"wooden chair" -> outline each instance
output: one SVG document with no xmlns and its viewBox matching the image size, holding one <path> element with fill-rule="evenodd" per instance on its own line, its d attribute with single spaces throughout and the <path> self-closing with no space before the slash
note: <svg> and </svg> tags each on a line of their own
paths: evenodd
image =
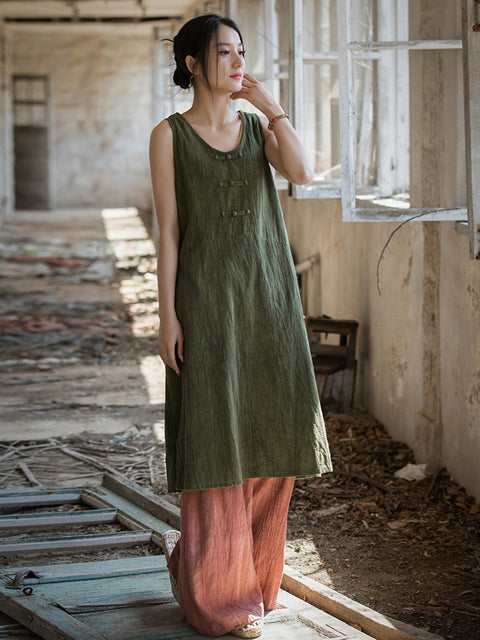
<svg viewBox="0 0 480 640">
<path fill-rule="evenodd" d="M 307 316 L 305 319 L 313 364 L 322 405 L 335 404 L 338 410 L 343 410 L 351 407 L 353 403 L 355 385 L 357 361 L 355 356 L 358 322 L 353 320 L 337 320 L 324 316 Z M 331 341 L 330 335 L 338 336 L 338 345 Z"/>
</svg>

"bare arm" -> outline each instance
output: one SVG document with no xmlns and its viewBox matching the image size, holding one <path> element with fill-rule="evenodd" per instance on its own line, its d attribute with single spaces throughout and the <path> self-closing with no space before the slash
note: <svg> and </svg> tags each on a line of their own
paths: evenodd
<svg viewBox="0 0 480 640">
<path fill-rule="evenodd" d="M 150 161 L 151 175 L 155 206 L 159 230 L 159 236 L 157 270 L 160 326 L 158 343 L 160 356 L 165 364 L 171 367 L 179 375 L 180 370 L 175 357 L 175 349 L 183 362 L 183 332 L 177 317 L 175 309 L 175 287 L 178 263 L 179 239 L 179 229 L 175 190 L 175 179 L 173 153 L 173 137 L 171 128 L 167 121 L 162 121 L 152 132 L 150 142 Z"/>
<path fill-rule="evenodd" d="M 287 118 L 282 118 L 275 123 L 271 131 L 267 129 L 268 121 L 284 112 L 283 109 L 273 98 L 262 84 L 249 74 L 245 74 L 240 91 L 231 94 L 232 99 L 244 98 L 266 115 L 263 121 L 265 136 L 265 151 L 268 161 L 281 175 L 294 184 L 305 184 L 311 181 L 314 176 L 308 160 L 305 148 L 297 134 Z"/>
</svg>

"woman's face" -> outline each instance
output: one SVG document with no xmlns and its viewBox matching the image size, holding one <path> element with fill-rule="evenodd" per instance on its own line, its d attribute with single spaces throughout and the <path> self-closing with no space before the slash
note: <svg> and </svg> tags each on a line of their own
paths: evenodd
<svg viewBox="0 0 480 640">
<path fill-rule="evenodd" d="M 207 77 L 212 90 L 223 91 L 230 93 L 241 89 L 245 66 L 244 49 L 237 31 L 225 25 L 221 24 L 218 33 L 218 37 L 213 36 L 211 40 L 208 58 Z"/>
</svg>

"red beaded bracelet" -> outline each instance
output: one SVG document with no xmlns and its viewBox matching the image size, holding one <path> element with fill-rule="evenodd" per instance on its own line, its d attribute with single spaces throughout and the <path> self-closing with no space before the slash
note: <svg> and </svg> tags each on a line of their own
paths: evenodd
<svg viewBox="0 0 480 640">
<path fill-rule="evenodd" d="M 284 113 L 274 117 L 269 121 L 268 125 L 268 129 L 271 130 L 272 130 L 275 123 L 280 119 L 285 118 L 289 118 L 288 114 Z"/>
</svg>

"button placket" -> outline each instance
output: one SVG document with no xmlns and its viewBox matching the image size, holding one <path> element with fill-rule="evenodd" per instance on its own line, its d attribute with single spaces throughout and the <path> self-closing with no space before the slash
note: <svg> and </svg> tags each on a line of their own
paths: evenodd
<svg viewBox="0 0 480 640">
<path fill-rule="evenodd" d="M 237 187 L 244 187 L 248 186 L 248 179 L 230 179 L 226 178 L 218 182 L 218 186 L 221 190 L 226 189 L 233 189 Z M 251 213 L 251 209 L 239 209 L 229 210 L 225 209 L 220 212 L 223 218 L 228 217 L 236 218 L 247 215 Z M 215 154 L 214 158 L 220 161 L 231 160 L 235 160 L 243 157 L 243 152 L 241 151 L 236 154 L 229 153 Z"/>
</svg>

